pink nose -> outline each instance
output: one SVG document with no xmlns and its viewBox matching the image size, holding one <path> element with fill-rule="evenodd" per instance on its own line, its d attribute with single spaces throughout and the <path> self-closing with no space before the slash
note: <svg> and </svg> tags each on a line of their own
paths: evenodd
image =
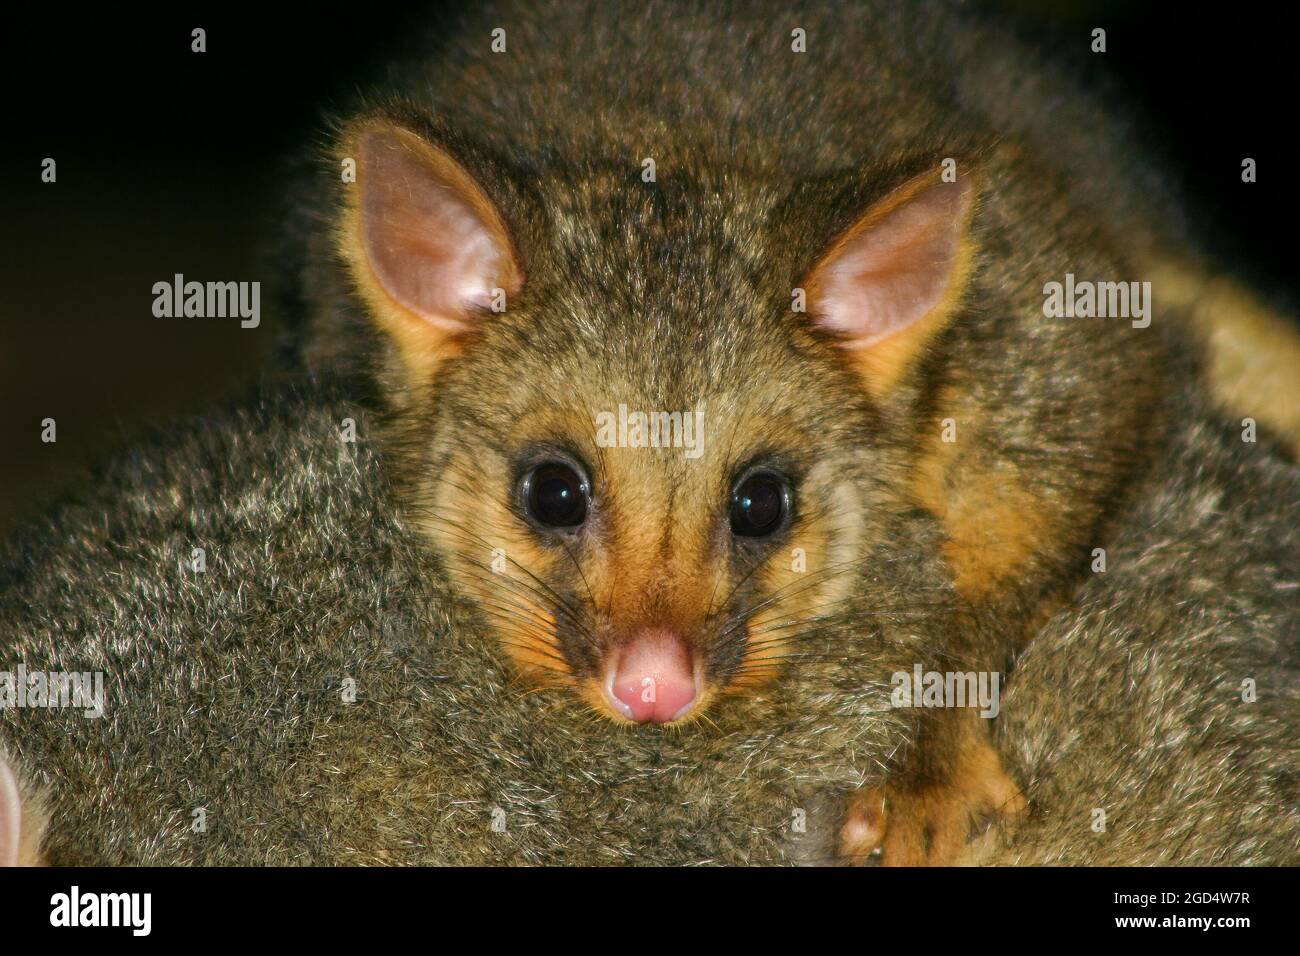
<svg viewBox="0 0 1300 956">
<path fill-rule="evenodd" d="M 617 710 L 629 719 L 639 722 L 665 723 L 683 717 L 697 697 L 697 689 L 692 659 L 688 649 L 680 638 L 668 631 L 646 631 L 613 654 L 607 687 L 611 701 Z"/>
</svg>

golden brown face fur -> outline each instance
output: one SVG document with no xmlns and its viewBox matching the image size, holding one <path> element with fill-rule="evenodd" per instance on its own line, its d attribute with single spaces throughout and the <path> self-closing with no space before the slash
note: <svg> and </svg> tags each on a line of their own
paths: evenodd
<svg viewBox="0 0 1300 956">
<path fill-rule="evenodd" d="M 649 397 L 630 392 L 549 408 L 542 394 L 533 400 L 538 411 L 504 426 L 493 442 L 469 440 L 448 451 L 445 465 L 429 475 L 420 498 L 430 504 L 416 519 L 444 556 L 459 589 L 477 599 L 519 666 L 536 679 L 573 686 L 603 713 L 599 665 L 611 647 L 646 629 L 665 628 L 685 636 L 698 656 L 709 695 L 756 683 L 773 674 L 775 661 L 842 598 L 854 560 L 863 531 L 863 496 L 847 476 L 853 456 L 846 450 L 818 461 L 800 438 L 812 424 L 794 401 L 785 408 L 755 410 L 723 384 L 687 407 L 705 408 L 704 454 L 692 461 L 678 448 L 599 447 L 596 440 L 596 415 L 619 406 L 652 408 Z M 522 513 L 518 489 L 522 474 L 534 463 L 557 458 L 576 464 L 592 483 L 587 522 L 573 533 L 541 530 Z M 731 492 L 740 474 L 756 464 L 773 465 L 794 479 L 794 513 L 788 529 L 758 544 L 734 538 L 727 523 Z M 466 360 L 464 375 L 472 379 L 472 360 Z"/>
<path fill-rule="evenodd" d="M 661 365 L 666 386 L 653 392 L 610 359 L 606 340 L 569 337 L 562 351 L 552 345 L 527 364 L 501 362 L 499 338 L 548 335 L 546 318 L 521 314 L 496 320 L 501 324 L 444 369 L 436 382 L 437 419 L 424 434 L 455 436 L 453 441 L 433 441 L 425 465 L 411 471 L 415 520 L 444 557 L 459 591 L 475 599 L 524 673 L 543 682 L 572 687 L 600 712 L 613 715 L 602 695 L 600 664 L 613 647 L 646 629 L 664 628 L 685 636 L 702 670 L 705 698 L 762 682 L 774 674 L 776 662 L 841 605 L 861 550 L 873 491 L 859 476 L 870 457 L 860 437 L 871 417 L 832 369 L 763 340 L 736 344 L 734 365 L 706 383 L 672 374 L 674 343 L 648 348 L 639 365 Z M 551 459 L 570 462 L 590 481 L 591 499 L 585 524 L 571 533 L 539 528 L 522 507 L 519 484 L 531 466 Z M 620 404 L 629 410 L 702 411 L 702 454 L 691 459 L 681 447 L 603 447 L 598 442 L 598 415 L 619 413 Z M 790 478 L 794 502 L 789 526 L 767 540 L 739 539 L 729 528 L 729 507 L 738 478 L 760 465 Z M 749 376 L 789 384 L 755 401 Z M 684 333 L 664 323 L 669 340 Z M 827 408 L 844 411 L 828 422 Z M 562 380 L 583 382 L 580 392 Z"/>
</svg>

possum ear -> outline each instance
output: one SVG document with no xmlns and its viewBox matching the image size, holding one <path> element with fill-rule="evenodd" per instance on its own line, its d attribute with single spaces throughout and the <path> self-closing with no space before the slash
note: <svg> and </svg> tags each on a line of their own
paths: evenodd
<svg viewBox="0 0 1300 956">
<path fill-rule="evenodd" d="M 16 779 L 4 759 L 0 756 L 0 867 L 13 867 L 19 865 L 21 837 L 23 832 L 22 819 L 22 803 Z"/>
<path fill-rule="evenodd" d="M 455 354 L 489 308 L 499 307 L 523 286 L 523 278 L 502 217 L 472 177 L 450 156 L 415 133 L 386 121 L 368 120 L 351 129 L 344 150 L 356 160 L 357 181 L 353 185 L 339 240 L 355 281 L 375 320 L 394 340 L 409 371 L 418 378 L 430 375 L 441 360 Z"/>
<path fill-rule="evenodd" d="M 873 396 L 879 399 L 895 385 L 954 312 L 966 284 L 971 256 L 966 234 L 973 202 L 973 186 L 969 176 L 943 183 L 932 173 L 911 180 L 871 207 L 856 223 L 834 242 L 803 283 L 812 323 L 836 336 Z"/>
</svg>

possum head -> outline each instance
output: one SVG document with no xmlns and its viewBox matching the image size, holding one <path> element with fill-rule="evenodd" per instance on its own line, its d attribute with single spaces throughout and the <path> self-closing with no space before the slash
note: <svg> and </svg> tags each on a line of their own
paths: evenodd
<svg viewBox="0 0 1300 956">
<path fill-rule="evenodd" d="M 759 690 L 785 667 L 827 665 L 826 635 L 849 628 L 870 634 L 881 616 L 900 612 L 863 590 L 863 565 L 889 537 L 892 517 L 904 512 L 898 441 L 887 439 L 888 400 L 955 308 L 965 281 L 972 186 L 927 175 L 885 189 L 833 242 L 797 254 L 806 278 L 797 290 L 771 268 L 783 195 L 779 184 L 748 185 L 701 170 L 660 185 L 602 165 L 520 172 L 456 139 L 370 115 L 345 130 L 341 154 L 356 160 L 357 180 L 347 188 L 336 239 L 357 293 L 384 343 L 391 455 L 407 512 L 443 558 L 458 591 L 476 604 L 522 672 L 537 681 L 569 687 L 599 712 L 621 722 L 668 723 L 697 717 L 726 692 Z"/>
</svg>

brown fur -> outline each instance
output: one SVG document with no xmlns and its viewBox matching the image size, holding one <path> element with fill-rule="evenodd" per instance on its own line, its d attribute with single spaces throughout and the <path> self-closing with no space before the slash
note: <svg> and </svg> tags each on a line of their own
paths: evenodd
<svg viewBox="0 0 1300 956">
<path fill-rule="evenodd" d="M 413 363 L 410 344 L 372 348 L 405 497 L 469 594 L 474 565 L 437 527 L 484 526 L 530 577 L 576 606 L 581 641 L 548 634 L 572 680 L 590 683 L 598 657 L 632 625 L 668 618 L 699 636 L 710 632 L 698 595 L 761 585 L 717 614 L 748 620 L 724 648 L 705 638 L 713 686 L 744 688 L 798 642 L 799 620 L 820 607 L 846 608 L 824 581 L 792 596 L 786 541 L 763 560 L 760 573 L 726 561 L 711 534 L 731 469 L 765 446 L 830 473 L 812 501 L 833 522 L 800 520 L 793 532 L 813 556 L 872 544 L 874 496 L 918 503 L 941 520 L 953 582 L 972 603 L 987 644 L 971 650 L 982 667 L 996 668 L 1023 643 L 1032 615 L 1076 585 L 1135 479 L 1161 454 L 1169 381 L 1196 373 L 1191 300 L 1156 292 L 1153 326 L 1138 330 L 1122 319 L 1050 319 L 1043 315 L 1043 283 L 1072 272 L 1085 279 L 1143 280 L 1154 249 L 1178 249 L 1178 208 L 1089 97 L 1037 64 L 1034 54 L 951 5 L 866 3 L 795 10 L 758 5 L 674 6 L 633 13 L 616 5 L 557 5 L 541 13 L 507 3 L 476 16 L 440 53 L 416 61 L 344 124 L 343 141 L 366 124 L 385 123 L 423 138 L 460 163 L 498 211 L 527 280 L 506 315 L 487 317 L 439 371 L 393 385 Z M 959 266 L 942 307 L 903 334 L 856 353 L 789 311 L 790 289 L 803 281 L 815 299 L 817 265 L 915 191 L 950 156 L 978 185 Z M 527 441 L 577 444 L 602 485 L 609 529 L 575 554 L 539 553 L 505 517 L 506 463 Z M 682 409 L 706 403 L 713 433 L 727 441 L 725 458 L 688 474 L 661 451 L 626 471 L 589 446 L 590 415 L 614 407 Z M 308 284 L 315 343 L 308 352 L 338 365 L 334 344 L 367 323 L 317 244 Z M 786 21 L 801 23 L 817 41 L 803 58 L 788 54 Z M 478 501 L 438 489 L 471 461 Z M 485 24 L 507 28 L 512 53 L 490 54 Z M 786 633 L 758 647 L 753 630 L 785 616 Z M 655 158 L 659 182 L 641 183 L 638 161 Z M 944 418 L 958 422 L 954 446 L 937 442 Z M 615 602 L 611 582 L 627 582 L 638 598 Z M 780 594 L 778 608 L 759 618 L 755 609 Z M 809 572 L 838 577 L 833 561 Z M 683 535 L 697 547 L 664 550 Z M 763 410 L 751 430 L 746 409 Z"/>
<path fill-rule="evenodd" d="M 930 763 L 942 763 L 942 777 L 929 779 L 917 772 L 864 790 L 849 801 L 839 841 L 839 854 L 845 862 L 860 864 L 878 859 L 890 866 L 915 866 L 953 863 L 966 855 L 976 827 L 996 821 L 1009 833 L 1028 805 L 1022 793 L 1004 769 L 1002 758 L 976 716 L 968 713 L 940 725 L 942 732 L 953 735 L 948 741 L 924 737 L 920 745 L 928 758 L 936 754 L 951 755 Z"/>
<path fill-rule="evenodd" d="M 1235 278 L 1199 262 L 1166 260 L 1153 265 L 1154 281 L 1166 297 L 1190 310 L 1192 321 L 1204 339 L 1208 355 L 1208 377 L 1211 391 L 1222 408 L 1240 417 L 1249 415 L 1276 432 L 1286 441 L 1293 455 L 1300 452 L 1300 333 L 1295 316 L 1282 312 Z"/>
</svg>

